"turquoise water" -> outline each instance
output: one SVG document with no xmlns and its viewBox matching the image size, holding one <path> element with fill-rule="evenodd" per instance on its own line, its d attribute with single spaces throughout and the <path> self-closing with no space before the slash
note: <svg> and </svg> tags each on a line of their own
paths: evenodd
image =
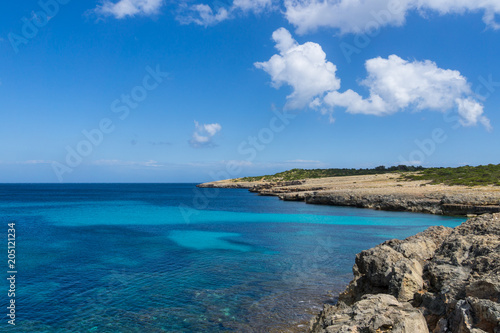
<svg viewBox="0 0 500 333">
<path fill-rule="evenodd" d="M 304 331 L 302 324 L 326 302 L 331 302 L 350 280 L 355 254 L 390 238 L 404 238 L 433 225 L 456 226 L 465 219 L 418 214 L 366 210 L 351 208 L 311 205 L 295 202 L 284 202 L 272 197 L 259 197 L 245 190 L 215 189 L 198 189 L 192 184 L 80 184 L 76 185 L 27 184 L 23 185 L 0 185 L 0 219 L 5 240 L 8 222 L 16 225 L 17 276 L 16 283 L 16 331 L 25 332 L 237 332 Z M 0 327 L 1 331 L 11 331 L 5 318 Z M 0 296 L 1 305 L 6 307 L 9 298 Z M 4 281 L 4 291 L 9 289 Z"/>
</svg>

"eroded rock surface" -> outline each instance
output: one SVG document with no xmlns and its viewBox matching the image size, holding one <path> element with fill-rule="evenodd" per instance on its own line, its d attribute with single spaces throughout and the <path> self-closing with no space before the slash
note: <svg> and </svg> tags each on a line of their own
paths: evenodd
<svg viewBox="0 0 500 333">
<path fill-rule="evenodd" d="M 311 322 L 310 331 L 315 333 L 352 332 L 390 332 L 477 333 L 481 332 L 500 333 L 500 213 L 483 215 L 470 219 L 454 229 L 442 227 L 432 227 L 423 232 L 403 240 L 391 240 L 358 254 L 353 269 L 354 277 L 345 292 L 340 295 L 337 306 L 328 306 L 315 318 Z M 425 328 L 419 326 L 419 319 L 424 319 L 426 323 Z"/>
<path fill-rule="evenodd" d="M 327 305 L 326 304 L 322 313 L 311 326 L 312 332 L 322 332 L 326 333 L 335 332 L 374 332 L 396 332 L 400 333 L 407 332 L 428 332 L 427 325 L 425 319 L 420 311 L 412 307 L 409 303 L 397 301 L 393 296 L 385 294 L 378 294 L 376 295 L 367 295 L 350 307 L 338 307 Z"/>
</svg>

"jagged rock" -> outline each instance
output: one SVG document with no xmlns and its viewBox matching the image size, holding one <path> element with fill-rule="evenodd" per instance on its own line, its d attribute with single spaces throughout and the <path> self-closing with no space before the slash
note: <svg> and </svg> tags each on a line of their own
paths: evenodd
<svg viewBox="0 0 500 333">
<path fill-rule="evenodd" d="M 487 332 L 492 332 L 496 333 L 500 332 L 500 303 L 491 301 L 490 300 L 467 297 L 467 302 L 471 305 L 474 315 L 474 326 Z"/>
<path fill-rule="evenodd" d="M 340 295 L 338 306 L 327 308 L 311 322 L 311 332 L 372 332 L 372 326 L 366 326 L 365 317 L 356 317 L 357 309 L 367 305 L 367 295 L 375 294 L 391 297 L 397 302 L 421 311 L 427 323 L 425 330 L 415 330 L 409 332 L 425 332 L 442 333 L 500 333 L 500 213 L 482 215 L 471 219 L 454 229 L 439 227 L 432 227 L 423 232 L 403 240 L 391 240 L 358 254 L 353 269 L 354 277 L 345 292 Z M 336 324 L 335 318 L 348 323 L 345 329 Z M 384 307 L 388 304 L 394 304 L 385 299 Z M 362 320 L 357 327 L 356 319 Z"/>
<path fill-rule="evenodd" d="M 434 330 L 436 318 L 447 316 L 451 332 L 470 332 L 474 327 L 490 332 L 500 332 L 500 327 L 496 331 L 485 329 L 476 324 L 482 320 L 477 306 L 471 306 L 471 302 L 466 300 L 478 299 L 491 301 L 498 305 L 500 294 L 500 214 L 488 215 L 490 214 L 471 219 L 454 229 L 436 252 L 433 258 L 424 268 L 424 278 L 427 282 L 429 294 L 421 298 L 421 305 L 417 300 L 414 304 L 421 307 L 429 323 L 430 328 Z"/>
<path fill-rule="evenodd" d="M 350 307 L 336 306 L 326 306 L 322 313 L 316 317 L 311 324 L 310 328 L 311 332 L 324 333 L 364 332 L 369 333 L 383 332 L 404 333 L 428 332 L 427 325 L 420 311 L 412 307 L 409 303 L 397 301 L 393 296 L 382 294 L 376 295 L 367 295 Z"/>
<path fill-rule="evenodd" d="M 400 301 L 409 301 L 413 299 L 415 293 L 423 288 L 423 265 L 426 260 L 432 257 L 437 248 L 443 241 L 445 237 L 451 233 L 452 229 L 443 227 L 432 227 L 403 241 L 399 240 L 392 240 L 360 253 L 356 257 L 356 261 L 353 268 L 354 278 L 345 292 L 339 296 L 339 300 L 349 305 L 359 300 L 364 294 L 385 293 L 393 295 Z"/>
<path fill-rule="evenodd" d="M 394 296 L 401 301 L 407 301 L 413 299 L 413 294 L 422 288 L 423 283 L 422 274 L 422 266 L 415 260 L 411 260 L 406 258 L 400 253 L 386 245 L 382 245 L 373 249 L 361 252 L 356 258 L 356 263 L 353 269 L 356 278 L 350 284 L 346 292 L 340 295 L 339 300 L 349 305 L 361 299 L 362 296 L 368 293 L 386 293 Z"/>
</svg>

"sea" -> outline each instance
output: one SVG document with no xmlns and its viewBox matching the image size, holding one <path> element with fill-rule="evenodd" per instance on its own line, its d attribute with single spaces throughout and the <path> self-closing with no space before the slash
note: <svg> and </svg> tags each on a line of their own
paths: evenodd
<svg viewBox="0 0 500 333">
<path fill-rule="evenodd" d="M 0 233 L 3 244 L 3 282 L 0 286 L 1 332 L 305 332 L 311 316 L 321 310 L 324 303 L 333 303 L 352 278 L 352 267 L 357 253 L 392 238 L 403 239 L 434 225 L 454 227 L 463 222 L 465 218 L 306 204 L 302 202 L 284 202 L 275 197 L 258 196 L 243 189 L 201 189 L 192 184 L 1 184 L 0 189 Z"/>
</svg>

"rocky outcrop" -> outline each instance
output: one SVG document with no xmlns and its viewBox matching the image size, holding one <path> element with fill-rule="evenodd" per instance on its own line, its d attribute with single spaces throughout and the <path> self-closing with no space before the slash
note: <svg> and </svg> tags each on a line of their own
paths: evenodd
<svg viewBox="0 0 500 333">
<path fill-rule="evenodd" d="M 202 188 L 224 188 L 243 189 L 250 189 L 255 185 L 249 182 L 210 182 L 212 183 L 208 183 L 198 184 L 197 187 Z"/>
<path fill-rule="evenodd" d="M 204 188 L 226 188 L 245 189 L 249 189 L 250 192 L 254 192 L 259 193 L 267 190 L 271 193 L 268 195 L 278 195 L 276 194 L 272 194 L 270 190 L 275 189 L 283 188 L 289 186 L 300 185 L 304 183 L 304 181 L 291 181 L 269 182 L 251 182 L 239 181 L 227 180 L 225 181 L 218 181 L 200 184 L 197 185 L 197 187 Z"/>
<path fill-rule="evenodd" d="M 376 295 L 367 295 L 350 307 L 337 307 L 325 306 L 322 316 L 318 317 L 316 321 L 312 323 L 311 332 L 339 332 L 343 333 L 352 332 L 428 332 L 426 321 L 420 311 L 414 308 L 408 303 L 402 303 L 396 300 L 393 296 L 385 294 L 380 294 Z"/>
<path fill-rule="evenodd" d="M 303 184 L 303 181 L 283 181 L 279 182 L 272 182 L 260 184 L 253 185 L 249 190 L 251 192 L 255 192 L 261 195 L 265 195 L 276 196 L 280 193 L 286 193 L 292 191 L 288 188 L 295 185 L 299 185 Z"/>
<path fill-rule="evenodd" d="M 460 195 L 450 196 L 446 194 L 436 193 L 426 195 L 398 193 L 386 194 L 371 194 L 360 191 L 354 192 L 331 192 L 327 191 L 311 192 L 288 192 L 284 194 L 282 190 L 276 194 L 283 200 L 288 201 L 304 201 L 310 204 L 317 204 L 341 206 L 348 206 L 360 208 L 367 208 L 379 210 L 420 212 L 425 213 L 445 215 L 478 215 L 486 213 L 493 213 L 500 212 L 500 207 L 498 197 L 487 198 L 479 198 L 475 195 Z"/>
<path fill-rule="evenodd" d="M 225 180 L 198 185 L 199 187 L 238 188 L 245 188 L 264 196 L 277 196 L 284 201 L 303 201 L 309 204 L 317 204 L 365 208 L 394 211 L 404 211 L 448 215 L 462 215 L 466 216 L 500 212 L 500 186 L 483 186 L 473 187 L 460 186 L 432 185 L 422 181 L 405 181 L 397 174 L 385 174 L 383 175 L 374 175 L 324 178 L 287 181 L 266 182 L 266 181 L 245 182 L 241 180 Z"/>
<path fill-rule="evenodd" d="M 423 232 L 403 240 L 391 240 L 358 254 L 353 269 L 354 277 L 345 292 L 341 294 L 337 306 L 325 305 L 324 310 L 311 321 L 310 332 L 318 333 L 351 332 L 389 332 L 478 333 L 483 332 L 500 333 L 500 214 L 486 214 L 467 221 L 454 229 L 442 227 L 432 227 Z M 426 327 L 417 326 L 423 318 L 426 323 Z"/>
</svg>

